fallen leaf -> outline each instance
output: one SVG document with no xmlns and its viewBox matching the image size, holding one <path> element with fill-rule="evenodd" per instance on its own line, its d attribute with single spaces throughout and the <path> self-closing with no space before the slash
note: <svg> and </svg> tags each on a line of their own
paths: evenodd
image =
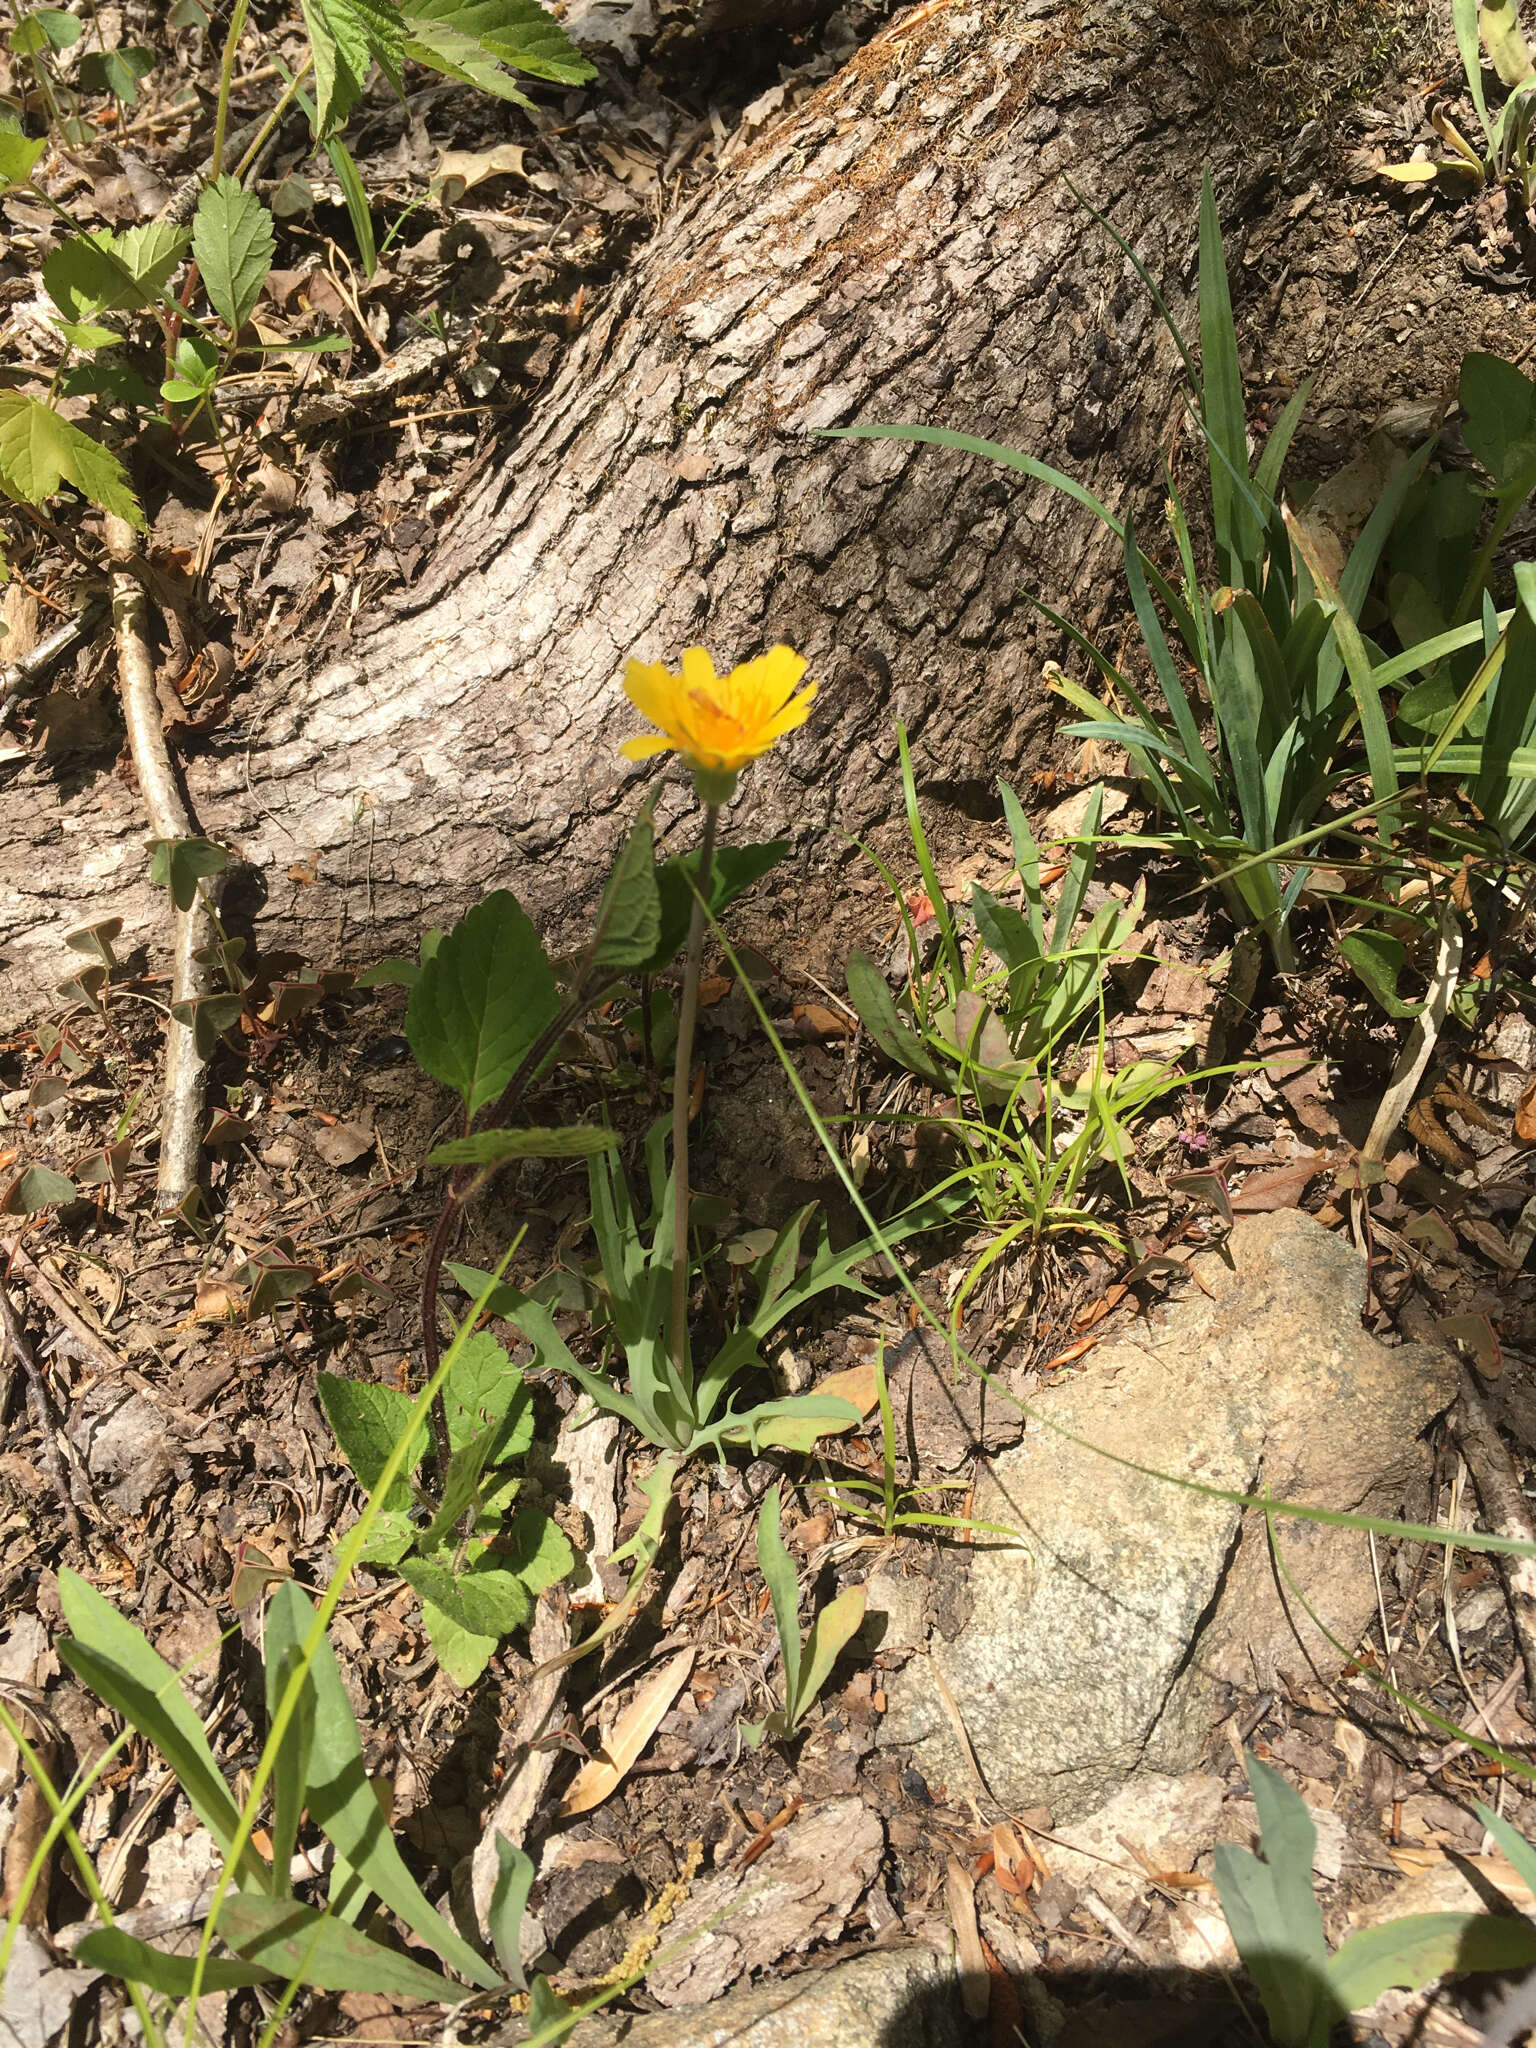
<svg viewBox="0 0 1536 2048">
<path fill-rule="evenodd" d="M 373 1149 L 375 1142 L 374 1132 L 359 1121 L 346 1120 L 329 1123 L 319 1122 L 313 1132 L 314 1149 L 323 1161 L 335 1169 L 351 1165 Z"/>
<path fill-rule="evenodd" d="M 558 1808 L 562 1816 L 575 1816 L 591 1810 L 608 1798 L 623 1780 L 667 1714 L 691 1671 L 696 1651 L 691 1647 L 681 1650 L 643 1685 L 605 1738 L 600 1752 L 581 1768 Z"/>
<path fill-rule="evenodd" d="M 1012 1828 L 1005 1822 L 995 1823 L 992 1833 L 993 1874 L 1000 1887 L 1014 1896 L 1024 1896 L 1028 1891 L 1035 1875 L 1033 1862 Z"/>
<path fill-rule="evenodd" d="M 1435 1326 L 1448 1343 L 1461 1345 L 1471 1354 L 1473 1363 L 1479 1375 L 1485 1379 L 1496 1379 L 1505 1368 L 1502 1351 L 1487 1315 L 1463 1314 L 1437 1318 Z"/>
<path fill-rule="evenodd" d="M 485 151 L 442 150 L 433 181 L 445 185 L 450 181 L 458 181 L 465 191 L 493 177 L 509 175 L 525 177 L 523 147 L 513 144 L 501 144 Z"/>
<path fill-rule="evenodd" d="M 1536 1142 L 1536 1075 L 1533 1075 L 1523 1091 L 1516 1108 L 1514 1119 L 1514 1133 L 1521 1142 Z"/>
<path fill-rule="evenodd" d="M 821 1438 L 845 1433 L 854 1423 L 814 1416 L 805 1418 L 782 1417 L 769 1419 L 759 1431 L 758 1442 L 765 1446 L 770 1445 L 808 1455 Z M 811 1391 L 849 1401 L 863 1414 L 870 1413 L 878 1399 L 875 1361 L 872 1359 L 819 1381 Z"/>
<path fill-rule="evenodd" d="M 718 1003 L 728 995 L 733 985 L 732 977 L 722 975 L 704 976 L 699 983 L 698 1001 L 700 1008 L 708 1008 Z"/>
<path fill-rule="evenodd" d="M 797 1003 L 793 1006 L 792 1017 L 799 1036 L 808 1039 L 846 1038 L 851 1035 L 856 1027 L 846 1016 L 823 1005 L 815 1003 Z"/>
<path fill-rule="evenodd" d="M 1311 1181 L 1327 1168 L 1330 1159 L 1326 1153 L 1317 1153 L 1287 1166 L 1251 1176 L 1230 1198 L 1231 1209 L 1236 1213 L 1264 1213 L 1296 1207 Z"/>
</svg>

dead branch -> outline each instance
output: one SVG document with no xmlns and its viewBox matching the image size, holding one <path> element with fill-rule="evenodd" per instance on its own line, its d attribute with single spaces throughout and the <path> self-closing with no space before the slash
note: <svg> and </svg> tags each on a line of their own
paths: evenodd
<svg viewBox="0 0 1536 2048">
<path fill-rule="evenodd" d="M 154 839 L 177 840 L 195 836 L 195 829 L 175 776 L 165 739 L 147 634 L 147 603 L 141 579 L 133 572 L 137 549 L 132 527 L 111 514 L 105 521 L 106 545 L 116 566 L 111 579 L 121 696 L 132 759 Z M 176 1209 L 197 1184 L 201 1155 L 201 1131 L 208 1066 L 197 1050 L 193 1028 L 172 1017 L 169 1022 L 156 1197 L 161 1210 Z M 214 905 L 219 877 L 206 878 L 188 911 L 175 910 L 171 1000 L 174 1006 L 211 993 L 212 970 L 196 956 L 215 941 Z"/>
</svg>

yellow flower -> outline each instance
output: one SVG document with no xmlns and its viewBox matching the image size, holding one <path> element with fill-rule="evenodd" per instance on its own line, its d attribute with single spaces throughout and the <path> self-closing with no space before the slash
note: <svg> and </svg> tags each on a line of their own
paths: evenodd
<svg viewBox="0 0 1536 2048">
<path fill-rule="evenodd" d="M 633 761 L 675 748 L 695 770 L 730 776 L 804 722 L 818 686 L 813 682 L 796 691 L 807 664 L 804 658 L 782 643 L 757 659 L 736 666 L 726 677 L 717 677 L 709 653 L 697 646 L 683 652 L 680 676 L 675 676 L 662 664 L 628 663 L 623 687 L 633 704 L 661 732 L 629 739 L 621 749 Z"/>
</svg>

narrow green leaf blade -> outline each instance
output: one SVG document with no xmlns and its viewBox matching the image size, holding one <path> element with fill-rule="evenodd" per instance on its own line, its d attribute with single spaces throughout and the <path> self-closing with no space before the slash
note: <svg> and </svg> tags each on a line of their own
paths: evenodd
<svg viewBox="0 0 1536 2048">
<path fill-rule="evenodd" d="M 486 1924 L 493 1948 L 509 1984 L 518 1991 L 526 1990 L 526 1978 L 521 1961 L 519 1936 L 522 1918 L 535 1873 L 535 1867 L 530 1857 L 497 1829 L 494 1838 L 497 1873 Z"/>
<path fill-rule="evenodd" d="M 618 1149 L 618 1135 L 609 1128 L 591 1125 L 572 1125 L 555 1128 L 496 1127 L 444 1142 L 428 1156 L 428 1164 L 444 1166 L 471 1165 L 486 1166 L 530 1158 L 585 1158 Z"/>
<path fill-rule="evenodd" d="M 768 1589 L 777 1628 L 785 1674 L 785 1707 L 792 1718 L 800 1691 L 801 1643 L 798 1615 L 799 1600 L 797 1572 L 780 1533 L 780 1489 L 775 1485 L 766 1493 L 758 1516 L 757 1551 L 759 1566 Z"/>
<path fill-rule="evenodd" d="M 239 1808 L 213 1757 L 201 1723 L 171 1668 L 137 1628 L 76 1573 L 64 1568 L 59 1575 L 60 1600 L 72 1637 L 59 1642 L 60 1654 L 81 1679 L 166 1757 L 185 1797 L 226 1855 L 239 1827 Z M 246 1878 L 265 1885 L 271 1879 L 253 1850 L 248 1848 L 241 1867 Z"/>
<path fill-rule="evenodd" d="M 366 1769 L 359 1730 L 331 1643 L 322 1636 L 309 1670 L 316 1705 L 307 1800 L 310 1816 L 368 1888 L 449 1966 L 479 1988 L 495 1989 L 497 1975 L 430 1904 L 409 1872 L 381 1815 Z M 302 1590 L 291 1580 L 279 1588 L 267 1611 L 267 1645 L 303 1645 L 313 1627 L 316 1613 Z M 230 1944 L 247 1948 L 227 1921 L 222 1928 Z M 445 1994 L 435 1978 L 433 1990 L 414 1995 L 437 1997 Z"/>
<path fill-rule="evenodd" d="M 140 1983 L 163 1995 L 176 1998 L 188 1998 L 193 1990 L 196 1957 L 170 1955 L 114 1926 L 89 1934 L 74 1947 L 77 1961 L 127 1982 Z M 275 1972 L 257 1963 L 209 1957 L 196 1981 L 203 1994 L 274 1982 Z"/>
<path fill-rule="evenodd" d="M 338 1918 L 294 1901 L 234 1892 L 224 1900 L 218 1923 L 223 1938 L 247 1957 L 283 1978 L 325 1991 L 370 1991 L 447 2003 L 455 2002 L 459 1991 L 452 1981 L 371 1939 Z"/>
<path fill-rule="evenodd" d="M 866 1606 L 866 1589 L 862 1584 L 846 1588 L 818 1612 L 806 1637 L 800 1687 L 794 1703 L 794 1719 L 798 1725 L 822 1691 L 841 1652 L 862 1625 Z"/>
<path fill-rule="evenodd" d="M 1372 2006 L 1388 1988 L 1419 1990 L 1445 1975 L 1522 1969 L 1536 1962 L 1536 1925 L 1526 1918 L 1482 1913 L 1445 1912 L 1406 1916 L 1351 1934 L 1326 1967 L 1329 1984 L 1342 2011 L 1353 2011 Z"/>
</svg>

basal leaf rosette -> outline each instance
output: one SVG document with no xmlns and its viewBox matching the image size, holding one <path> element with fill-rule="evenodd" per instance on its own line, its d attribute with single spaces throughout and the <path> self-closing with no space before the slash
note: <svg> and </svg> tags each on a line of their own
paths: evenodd
<svg viewBox="0 0 1536 2048">
<path fill-rule="evenodd" d="M 623 685 L 633 705 L 660 731 L 627 740 L 621 751 L 628 759 L 637 760 L 676 749 L 690 765 L 701 801 L 718 805 L 730 800 L 739 770 L 804 722 L 817 690 L 815 682 L 799 687 L 807 665 L 805 659 L 783 643 L 717 677 L 710 655 L 700 646 L 683 651 L 680 674 L 675 675 L 662 663 L 629 662 Z"/>
</svg>

